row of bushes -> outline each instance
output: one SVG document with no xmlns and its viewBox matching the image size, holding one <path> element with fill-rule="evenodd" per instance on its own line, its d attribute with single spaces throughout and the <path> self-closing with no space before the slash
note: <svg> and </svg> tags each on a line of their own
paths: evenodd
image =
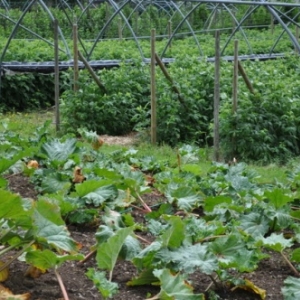
<svg viewBox="0 0 300 300">
<path fill-rule="evenodd" d="M 136 7 L 132 1 L 130 4 L 124 6 L 121 10 L 122 14 L 127 18 L 129 24 L 137 36 L 149 36 L 149 32 L 150 28 L 157 28 L 157 35 L 168 35 L 168 23 L 171 21 L 174 29 L 182 22 L 183 15 L 189 14 L 187 21 L 182 23 L 179 32 L 189 32 L 191 27 L 195 31 L 201 30 L 205 27 L 214 28 L 225 28 L 232 27 L 234 23 L 231 15 L 224 9 L 218 9 L 213 15 L 212 12 L 214 7 L 208 4 L 198 5 L 196 9 L 190 15 L 189 13 L 192 8 L 192 3 L 187 3 L 180 7 L 181 14 L 176 6 L 171 3 L 162 5 L 164 4 L 158 2 L 154 4 L 140 4 Z M 72 37 L 72 25 L 75 15 L 78 23 L 79 35 L 82 39 L 95 39 L 106 23 L 115 14 L 115 9 L 107 2 L 91 7 L 83 12 L 81 8 L 76 6 L 71 10 L 67 7 L 63 8 L 49 8 L 50 12 L 57 20 L 66 38 Z M 14 38 L 23 39 L 28 39 L 37 38 L 31 32 L 24 29 L 27 28 L 33 32 L 45 38 L 53 37 L 53 27 L 50 16 L 40 5 L 36 4 L 25 15 L 21 23 L 24 27 L 18 30 Z M 20 9 L 12 9 L 8 10 L 2 9 L 0 19 L 0 36 L 7 37 L 12 33 L 15 23 L 9 20 L 17 21 L 22 15 L 23 11 Z M 122 23 L 122 37 L 132 37 L 132 33 L 118 13 L 111 21 L 104 32 L 102 37 L 111 38 L 118 37 L 120 22 Z M 269 25 L 271 19 L 270 14 L 264 7 L 260 7 L 247 19 L 243 25 L 248 26 L 252 26 Z M 240 5 L 234 8 L 234 14 L 237 19 L 242 19 L 245 13 L 248 9 L 248 5 Z"/>
<path fill-rule="evenodd" d="M 221 143 L 224 156 L 237 158 L 250 161 L 257 160 L 268 162 L 276 158 L 282 162 L 299 153 L 300 145 L 300 90 L 298 57 L 290 57 L 289 59 L 261 62 L 243 62 L 244 66 L 253 83 L 256 92 L 253 96 L 247 89 L 246 85 L 240 79 L 238 106 L 237 112 L 233 115 L 231 102 L 232 88 L 232 64 L 222 62 L 220 126 Z M 80 72 L 77 93 L 72 90 L 72 76 L 67 72 L 61 75 L 61 109 L 64 132 L 76 133 L 78 128 L 83 127 L 101 134 L 118 135 L 128 133 L 134 130 L 149 136 L 150 120 L 150 71 L 149 66 L 137 60 L 134 65 L 124 63 L 120 68 L 98 71 L 98 75 L 105 87 L 107 92 L 100 89 L 85 70 Z M 180 93 L 180 98 L 158 67 L 156 79 L 157 89 L 157 131 L 159 143 L 167 143 L 173 146 L 183 143 L 194 143 L 200 146 L 212 146 L 214 77 L 214 64 L 183 57 L 168 67 L 168 71 Z M 52 76 L 40 76 L 28 74 L 18 76 L 4 77 L 2 81 L 1 98 L 2 112 L 11 109 L 19 110 L 46 107 L 53 104 L 54 93 Z"/>
</svg>

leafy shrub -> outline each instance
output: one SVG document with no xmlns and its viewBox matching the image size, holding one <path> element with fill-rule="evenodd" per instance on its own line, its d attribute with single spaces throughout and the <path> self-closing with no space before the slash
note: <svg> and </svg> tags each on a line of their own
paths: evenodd
<svg viewBox="0 0 300 300">
<path fill-rule="evenodd" d="M 195 58 L 191 59 L 184 57 L 169 66 L 168 71 L 174 82 L 180 92 L 180 96 L 174 93 L 173 89 L 160 70 L 157 70 L 157 127 L 158 141 L 167 143 L 173 146 L 179 143 L 184 143 L 193 142 L 199 145 L 206 145 L 209 134 L 209 125 L 213 116 L 213 91 L 214 87 L 213 76 L 213 65 Z M 179 97 L 182 98 L 181 102 Z"/>
<path fill-rule="evenodd" d="M 239 102 L 236 114 L 232 114 L 232 109 L 230 101 L 224 100 L 220 116 L 220 138 L 224 152 L 225 157 L 232 158 L 234 156 L 246 161 L 259 161 L 266 163 L 276 159 L 281 162 L 285 162 L 292 156 L 299 155 L 300 149 L 300 134 L 299 130 L 300 120 L 300 106 L 298 73 L 294 58 L 291 58 L 285 61 L 269 62 L 257 64 L 249 64 L 247 70 L 248 74 L 253 80 L 256 91 L 255 96 L 245 91 L 239 94 Z"/>
<path fill-rule="evenodd" d="M 42 108 L 46 108 L 54 104 L 54 79 L 52 75 L 26 74 L 19 74 L 11 76 L 3 76 L 1 79 L 1 98 L 0 111 L 2 112 L 17 111 L 21 112 L 23 111 L 34 110 Z"/>
<path fill-rule="evenodd" d="M 75 133 L 79 127 L 83 127 L 89 130 L 97 131 L 98 134 L 126 134 L 133 130 L 134 124 L 131 119 L 134 116 L 136 107 L 148 100 L 149 88 L 147 84 L 149 81 L 148 75 L 144 72 L 143 64 L 138 63 L 133 69 L 130 65 L 123 64 L 120 68 L 109 70 L 103 70 L 99 72 L 100 77 L 107 91 L 103 94 L 99 88 L 92 80 L 85 71 L 80 72 L 79 84 L 80 88 L 78 92 L 69 90 L 63 93 L 62 98 L 62 105 L 61 109 L 64 122 L 64 127 L 66 131 Z"/>
</svg>

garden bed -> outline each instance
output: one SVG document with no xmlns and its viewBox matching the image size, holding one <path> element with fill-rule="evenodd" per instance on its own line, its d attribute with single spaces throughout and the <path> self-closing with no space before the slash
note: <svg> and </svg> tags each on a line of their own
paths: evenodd
<svg viewBox="0 0 300 300">
<path fill-rule="evenodd" d="M 10 277 L 3 285 L 8 288 L 15 294 L 29 293 L 32 300 L 52 300 L 63 299 L 63 297 L 54 273 L 50 271 L 35 279 L 25 276 L 27 266 L 23 262 L 15 261 L 10 267 Z M 288 276 L 293 275 L 279 254 L 270 252 L 270 258 L 263 260 L 255 272 L 244 274 L 244 278 L 246 278 L 253 282 L 256 286 L 266 290 L 266 299 L 279 300 L 283 299 L 281 292 L 282 283 Z M 68 293 L 70 300 L 90 299 L 103 299 L 91 280 L 88 279 L 85 274 L 87 269 L 96 265 L 94 257 L 92 257 L 82 264 L 78 262 L 70 261 L 66 262 L 59 270 Z M 145 299 L 150 296 L 154 296 L 159 292 L 159 288 L 154 286 L 129 287 L 125 284 L 136 274 L 136 268 L 129 262 L 123 261 L 119 261 L 113 272 L 113 281 L 119 283 L 119 293 L 112 298 L 118 300 L 133 300 Z M 80 252 L 85 255 L 90 252 L 90 248 L 95 242 L 95 238 L 96 226 L 74 226 L 70 225 L 68 228 L 73 238 L 82 245 Z M 9 188 L 23 197 L 36 198 L 37 194 L 33 185 L 29 182 L 28 178 L 21 175 L 9 176 Z M 231 291 L 227 286 L 218 290 L 219 299 L 236 300 L 262 299 L 252 292 L 240 290 Z M 207 288 L 213 289 L 212 283 L 209 277 L 196 271 L 190 278 L 197 293 L 204 293 Z M 148 205 L 153 205 L 157 196 L 155 192 L 144 197 Z M 137 211 L 132 214 L 141 221 L 144 215 Z"/>
</svg>

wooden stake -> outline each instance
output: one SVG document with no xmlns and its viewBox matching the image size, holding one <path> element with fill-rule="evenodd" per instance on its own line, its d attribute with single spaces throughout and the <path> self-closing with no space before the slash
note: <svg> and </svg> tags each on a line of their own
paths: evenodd
<svg viewBox="0 0 300 300">
<path fill-rule="evenodd" d="M 237 109 L 238 93 L 238 40 L 235 40 L 234 43 L 234 56 L 233 75 L 233 103 L 232 101 L 233 106 L 232 107 L 233 113 L 236 113 Z"/>
<path fill-rule="evenodd" d="M 54 57 L 55 63 L 54 70 L 55 76 L 54 80 L 55 86 L 55 121 L 56 131 L 57 133 L 60 129 L 60 121 L 59 102 L 59 55 L 58 36 L 58 22 L 55 18 L 54 23 Z"/>
<path fill-rule="evenodd" d="M 171 40 L 172 32 L 172 21 L 169 20 L 168 23 L 168 36 L 169 40 Z M 170 41 L 169 46 L 170 50 L 172 48 L 172 44 Z"/>
<path fill-rule="evenodd" d="M 82 61 L 89 72 L 94 80 L 102 91 L 105 93 L 107 92 L 106 88 L 105 87 L 97 76 L 96 74 L 88 62 L 85 58 L 80 51 L 78 51 L 78 55 L 81 61 Z"/>
<path fill-rule="evenodd" d="M 78 32 L 77 23 L 74 23 L 73 26 L 73 57 L 74 63 L 73 61 L 74 75 L 74 91 L 76 92 L 78 89 L 79 67 L 78 69 Z"/>
<path fill-rule="evenodd" d="M 240 61 L 238 61 L 238 69 L 245 82 L 247 86 L 247 87 L 252 94 L 255 94 L 255 92 L 251 82 L 248 77 Z"/>
<path fill-rule="evenodd" d="M 219 161 L 220 160 L 219 139 L 219 113 L 220 91 L 220 33 L 217 29 L 215 36 L 215 73 L 214 94 L 214 157 L 215 161 Z"/>
<path fill-rule="evenodd" d="M 185 101 L 180 92 L 180 91 L 177 86 L 174 85 L 174 81 L 173 80 L 169 74 L 167 70 L 159 56 L 155 52 L 155 58 L 158 65 L 161 69 L 166 78 L 171 84 L 172 86 L 172 90 L 178 95 L 178 99 L 183 106 L 187 109 L 189 109 L 188 108 L 185 103 Z"/>
<path fill-rule="evenodd" d="M 272 14 L 271 15 L 271 26 L 270 24 L 271 31 L 272 36 L 274 33 L 274 18 Z"/>
<path fill-rule="evenodd" d="M 155 145 L 157 140 L 157 130 L 156 125 L 157 127 L 156 112 L 156 91 L 155 70 L 155 46 L 156 30 L 152 28 L 151 33 L 151 142 L 154 146 Z"/>
<path fill-rule="evenodd" d="M 123 39 L 122 34 L 122 20 L 120 17 L 118 20 L 118 31 L 119 39 L 122 40 Z"/>
<path fill-rule="evenodd" d="M 297 24 L 296 27 L 295 37 L 298 43 L 299 43 L 299 28 Z M 298 52 L 295 46 L 295 51 L 297 55 Z"/>
</svg>

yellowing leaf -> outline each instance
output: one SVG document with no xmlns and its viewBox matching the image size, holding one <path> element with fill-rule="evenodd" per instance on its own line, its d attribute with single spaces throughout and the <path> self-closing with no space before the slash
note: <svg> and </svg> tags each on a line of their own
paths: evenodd
<svg viewBox="0 0 300 300">
<path fill-rule="evenodd" d="M 30 293 L 27 293 L 19 295 L 13 295 L 13 293 L 7 288 L 0 284 L 0 299 L 3 300 L 29 300 L 31 296 Z"/>
<path fill-rule="evenodd" d="M 76 166 L 73 173 L 74 176 L 73 181 L 75 183 L 81 183 L 86 179 L 82 173 L 82 171 L 80 167 Z"/>
<path fill-rule="evenodd" d="M 33 266 L 29 266 L 26 271 L 25 274 L 25 276 L 33 278 L 38 278 L 47 271 Z"/>
<path fill-rule="evenodd" d="M 39 167 L 39 165 L 37 161 L 35 160 L 31 160 L 27 163 L 27 167 L 29 168 L 33 168 L 38 169 Z"/>
<path fill-rule="evenodd" d="M 97 136 L 92 142 L 92 146 L 94 150 L 98 150 L 104 143 L 104 140 Z"/>
<path fill-rule="evenodd" d="M 264 300 L 266 297 L 266 290 L 262 289 L 258 287 L 253 283 L 247 279 L 244 279 L 245 283 L 244 285 L 240 285 L 236 286 L 235 287 L 231 289 L 233 291 L 239 288 L 248 291 L 252 292 L 260 296 L 261 299 Z"/>
<path fill-rule="evenodd" d="M 9 275 L 9 272 L 8 267 L 4 268 L 0 273 L 0 282 L 2 282 L 6 281 Z M 3 264 L 4 266 L 4 262 L 0 261 L 0 268 Z"/>
</svg>

